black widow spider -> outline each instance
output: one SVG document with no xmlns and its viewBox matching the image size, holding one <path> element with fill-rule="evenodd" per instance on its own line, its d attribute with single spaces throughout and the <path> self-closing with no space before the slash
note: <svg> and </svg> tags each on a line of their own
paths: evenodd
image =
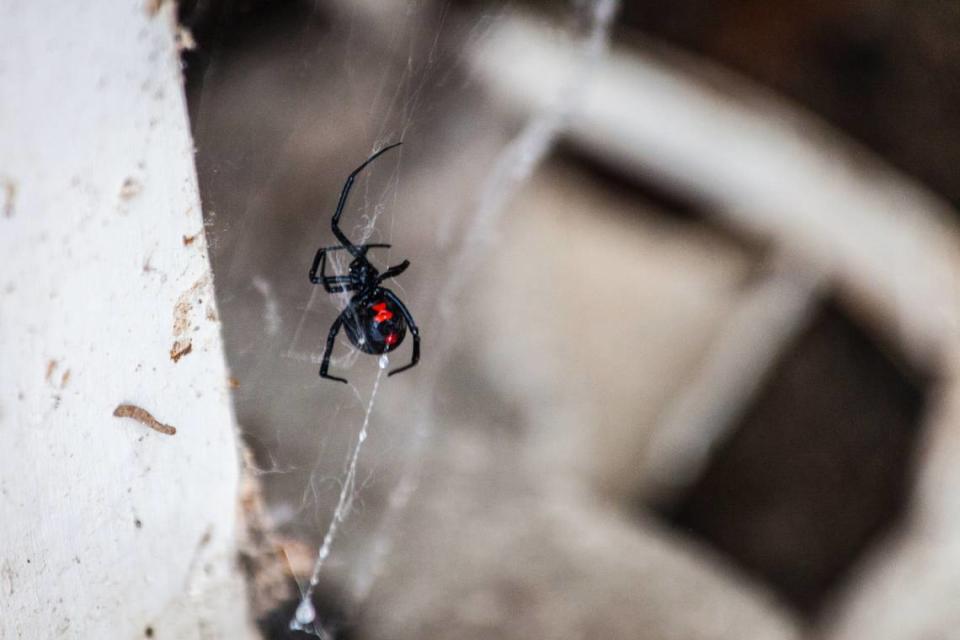
<svg viewBox="0 0 960 640">
<path fill-rule="evenodd" d="M 356 292 L 331 327 L 328 336 L 319 375 L 324 378 L 347 383 L 346 379 L 327 374 L 336 337 L 342 325 L 353 346 L 368 354 L 385 354 L 399 347 L 409 329 L 414 341 L 411 362 L 388 373 L 393 375 L 414 367 L 418 363 L 420 355 L 419 331 L 410 312 L 396 294 L 381 285 L 382 281 L 395 277 L 407 269 L 410 263 L 407 259 L 381 273 L 366 258 L 367 251 L 372 248 L 390 248 L 390 244 L 372 244 L 354 245 L 339 228 L 339 221 L 356 176 L 380 155 L 402 144 L 398 142 L 375 153 L 349 175 L 342 189 L 337 207 L 331 221 L 331 229 L 342 246 L 319 248 L 309 273 L 312 284 L 322 284 L 327 293 Z M 353 257 L 346 275 L 325 275 L 327 251 L 347 250 Z"/>
</svg>

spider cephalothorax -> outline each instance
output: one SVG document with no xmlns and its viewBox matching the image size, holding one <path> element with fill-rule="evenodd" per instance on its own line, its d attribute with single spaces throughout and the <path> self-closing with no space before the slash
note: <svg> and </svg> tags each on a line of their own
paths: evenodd
<svg viewBox="0 0 960 640">
<path fill-rule="evenodd" d="M 384 281 L 394 277 L 406 270 L 410 263 L 407 259 L 381 273 L 365 256 L 370 248 L 390 248 L 388 244 L 372 244 L 354 245 L 339 228 L 339 220 L 356 176 L 377 157 L 402 143 L 397 143 L 378 151 L 349 175 L 342 190 L 331 224 L 332 230 L 341 246 L 320 248 L 317 252 L 308 276 L 313 284 L 322 284 L 327 293 L 356 292 L 329 330 L 319 376 L 347 383 L 346 379 L 328 375 L 329 362 L 337 334 L 342 326 L 349 340 L 355 347 L 368 354 L 385 354 L 399 347 L 408 330 L 413 338 L 412 362 L 391 372 L 389 376 L 408 369 L 418 364 L 420 352 L 419 331 L 408 309 L 394 293 L 380 284 Z M 353 257 L 346 275 L 325 275 L 327 252 L 346 249 Z"/>
</svg>

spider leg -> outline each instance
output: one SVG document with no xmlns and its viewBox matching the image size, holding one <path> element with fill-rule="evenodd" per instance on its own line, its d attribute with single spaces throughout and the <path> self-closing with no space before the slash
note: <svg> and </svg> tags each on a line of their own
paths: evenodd
<svg viewBox="0 0 960 640">
<path fill-rule="evenodd" d="M 341 313 L 334 322 L 328 334 L 324 353 L 321 366 L 319 373 L 320 377 L 347 383 L 346 379 L 334 376 L 328 375 L 330 360 L 334 346 L 336 337 L 344 321 L 344 315 L 350 310 L 349 306 L 348 309 Z"/>
<path fill-rule="evenodd" d="M 420 341 L 419 330 L 410 312 L 401 300 L 390 290 L 384 289 L 384 295 L 398 306 L 407 324 L 413 339 L 412 358 L 410 363 L 402 367 L 390 371 L 389 376 L 405 371 L 417 365 L 420 358 Z"/>
<path fill-rule="evenodd" d="M 332 277 L 337 278 L 344 278 L 348 276 L 326 276 L 325 272 L 326 258 L 326 254 L 333 251 L 345 250 L 348 247 L 340 246 L 335 246 L 331 247 L 325 247 L 318 249 L 309 272 L 309 279 L 314 284 L 322 284 L 316 274 L 319 269 L 320 277 L 328 280 Z M 372 243 L 355 246 L 364 254 L 371 248 L 391 248 L 392 244 L 376 243 Z M 346 280 L 340 280 L 340 282 L 346 282 Z"/>
<path fill-rule="evenodd" d="M 325 270 L 326 260 L 326 253 L 331 248 L 319 248 L 316 254 L 309 272 L 309 278 L 312 284 L 321 284 L 321 279 L 326 280 Z M 320 277 L 317 276 L 318 269 L 320 272 Z"/>
<path fill-rule="evenodd" d="M 357 290 L 360 287 L 354 283 L 348 281 L 348 284 L 337 284 L 334 278 L 348 278 L 348 276 L 335 276 L 326 281 L 323 283 L 325 290 L 329 293 L 333 293 L 352 292 Z"/>
<path fill-rule="evenodd" d="M 408 268 L 410 264 L 409 260 L 404 260 L 403 262 L 388 269 L 378 276 L 378 282 L 395 277 L 402 273 Z"/>
<path fill-rule="evenodd" d="M 364 252 L 371 248 L 391 248 L 392 244 L 380 243 L 366 243 L 368 244 L 355 245 L 357 249 L 359 249 Z M 336 246 L 330 246 L 322 248 L 323 251 L 330 252 L 347 249 L 343 246 L 338 245 Z"/>
<path fill-rule="evenodd" d="M 358 288 L 357 284 L 350 275 L 335 275 L 329 276 L 325 274 L 326 258 L 326 253 L 335 248 L 322 248 L 318 250 L 309 273 L 310 281 L 314 284 L 322 284 L 326 292 L 331 293 L 338 293 L 348 291 L 353 291 Z M 320 275 L 316 275 L 319 269 Z"/>
<path fill-rule="evenodd" d="M 397 142 L 382 149 L 371 156 L 362 164 L 353 171 L 348 177 L 342 189 L 336 209 L 331 222 L 332 230 L 335 236 L 348 251 L 356 258 L 361 258 L 364 252 L 357 246 L 353 244 L 339 228 L 339 221 L 346 203 L 347 199 L 356 177 L 362 170 L 382 154 L 389 150 L 401 145 L 403 142 Z"/>
</svg>

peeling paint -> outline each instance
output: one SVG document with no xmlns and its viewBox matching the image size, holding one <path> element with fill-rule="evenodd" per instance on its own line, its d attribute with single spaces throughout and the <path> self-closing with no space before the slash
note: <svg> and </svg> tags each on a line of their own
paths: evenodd
<svg viewBox="0 0 960 640">
<path fill-rule="evenodd" d="M 143 189 L 143 185 L 138 181 L 131 177 L 127 177 L 121 185 L 120 194 L 121 199 L 125 200 L 129 200 L 135 197 L 141 193 Z"/>
<path fill-rule="evenodd" d="M 147 0 L 144 8 L 148 16 L 155 17 L 159 12 L 163 6 L 166 0 Z"/>
<path fill-rule="evenodd" d="M 194 309 L 202 303 L 201 295 L 212 296 L 212 293 L 203 291 L 209 282 L 209 276 L 204 276 L 196 281 L 192 286 L 181 294 L 174 306 L 173 313 L 173 325 L 172 329 L 174 342 L 170 350 L 170 359 L 176 363 L 184 356 L 192 352 L 192 340 L 185 334 L 197 324 L 190 321 Z"/>
<path fill-rule="evenodd" d="M 128 417 L 133 419 L 160 433 L 167 435 L 175 435 L 177 431 L 175 427 L 160 422 L 154 416 L 144 409 L 135 405 L 129 404 L 119 404 L 112 414 L 116 417 Z"/>
<path fill-rule="evenodd" d="M 192 352 L 192 341 L 188 340 L 177 340 L 171 348 L 170 353 L 170 358 L 174 363 L 178 362 L 180 358 Z"/>
<path fill-rule="evenodd" d="M 7 218 L 13 217 L 15 208 L 15 203 L 17 192 L 17 184 L 12 180 L 6 177 L 3 181 L 3 204 L 2 208 L 3 216 Z"/>
</svg>

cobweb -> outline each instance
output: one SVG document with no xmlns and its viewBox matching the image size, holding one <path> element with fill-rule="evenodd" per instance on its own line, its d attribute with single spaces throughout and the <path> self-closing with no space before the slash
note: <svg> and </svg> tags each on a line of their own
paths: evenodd
<svg viewBox="0 0 960 640">
<path fill-rule="evenodd" d="M 388 558 L 400 518 L 420 482 L 421 459 L 438 425 L 434 410 L 439 384 L 461 337 L 453 312 L 485 256 L 506 205 L 552 147 L 596 61 L 605 51 L 616 0 L 581 0 L 551 19 L 569 32 L 580 54 L 557 94 L 517 127 L 498 116 L 470 71 L 469 56 L 492 23 L 508 18 L 513 9 L 505 5 L 493 14 L 465 14 L 445 2 L 316 5 L 271 16 L 268 27 L 241 25 L 238 36 L 218 34 L 201 71 L 191 79 L 191 109 L 199 151 L 198 161 L 230 367 L 237 378 L 236 405 L 241 425 L 258 456 L 274 518 L 293 537 L 315 541 L 317 551 L 291 628 L 328 638 L 333 632 L 314 608 L 314 590 L 326 580 L 338 584 L 353 608 L 365 601 Z M 371 260 L 382 268 L 408 257 L 414 266 L 390 287 L 407 303 L 421 327 L 424 349 L 420 366 L 386 383 L 387 358 L 369 359 L 339 340 L 330 371 L 351 380 L 347 387 L 316 378 L 328 327 L 349 299 L 345 294 L 332 296 L 309 284 L 305 274 L 317 247 L 334 244 L 328 224 L 343 178 L 373 152 L 401 139 L 406 144 L 370 165 L 355 186 L 342 223 L 354 242 L 384 242 L 394 247 L 371 251 Z M 332 273 L 346 272 L 343 252 L 332 254 Z M 410 355 L 407 343 L 390 355 L 397 363 Z"/>
</svg>

